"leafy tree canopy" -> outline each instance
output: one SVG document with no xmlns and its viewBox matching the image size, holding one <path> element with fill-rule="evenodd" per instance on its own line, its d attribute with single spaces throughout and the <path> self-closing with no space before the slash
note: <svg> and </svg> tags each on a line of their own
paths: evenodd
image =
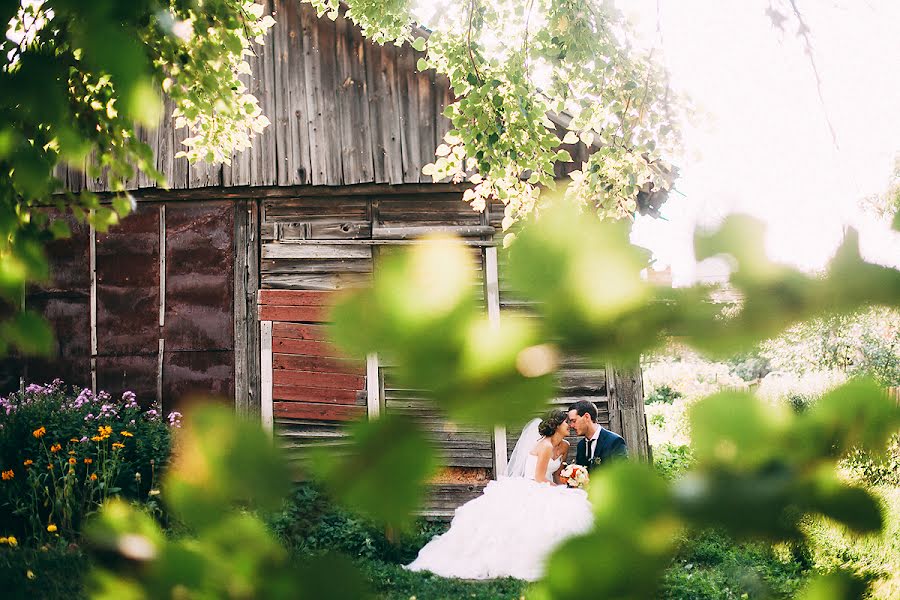
<svg viewBox="0 0 900 600">
<path fill-rule="evenodd" d="M 250 71 L 246 58 L 275 21 L 253 0 L 142 0 L 123 2 L 112 0 L 3 0 L 0 4 L 0 22 L 9 26 L 0 44 L 0 297 L 14 307 L 20 304 L 26 281 L 44 279 L 49 275 L 41 244 L 50 238 L 68 236 L 68 226 L 61 220 L 50 223 L 47 214 L 34 209 L 64 187 L 53 174 L 58 163 L 86 166 L 90 177 L 105 173 L 116 196 L 110 206 L 101 204 L 97 196 L 89 191 L 54 196 L 59 209 L 69 207 L 76 217 L 103 231 L 131 211 L 133 202 L 125 191 L 125 181 L 139 170 L 163 183 L 149 147 L 137 139 L 137 125 L 157 126 L 164 94 L 174 101 L 176 124 L 190 130 L 182 157 L 227 163 L 234 152 L 249 148 L 251 137 L 269 123 L 238 77 Z M 34 315 L 21 312 L 0 326 L 2 346 L 10 342 L 29 352 L 47 351 L 51 345 L 49 327 Z"/>
</svg>

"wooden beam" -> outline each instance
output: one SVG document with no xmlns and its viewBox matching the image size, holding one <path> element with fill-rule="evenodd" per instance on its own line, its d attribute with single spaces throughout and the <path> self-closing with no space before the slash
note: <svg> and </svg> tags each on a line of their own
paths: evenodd
<svg viewBox="0 0 900 600">
<path fill-rule="evenodd" d="M 437 225 L 433 226 L 384 227 L 372 228 L 372 239 L 393 239 L 406 240 L 428 235 L 452 235 L 462 237 L 481 237 L 486 236 L 493 237 L 496 230 L 491 226 L 444 226 Z"/>
<path fill-rule="evenodd" d="M 484 249 L 484 282 L 486 302 L 489 321 L 494 329 L 500 329 L 500 306 L 498 260 L 496 247 L 490 247 Z M 493 462 L 494 474 L 495 479 L 506 473 L 508 458 L 508 452 L 506 428 L 502 426 L 494 427 L 493 438 L 494 458 Z"/>
<path fill-rule="evenodd" d="M 625 439 L 630 456 L 645 461 L 649 458 L 649 451 L 648 435 L 645 416 L 642 377 L 640 367 L 628 368 L 622 368 L 607 366 L 607 373 L 610 402 L 611 422 L 614 417 L 612 407 L 614 398 L 617 405 L 620 424 L 620 433 Z"/>
<path fill-rule="evenodd" d="M 347 406 L 301 402 L 292 402 L 275 402 L 273 412 L 276 417 L 321 421 L 352 421 L 364 416 L 366 412 L 365 406 Z"/>
<path fill-rule="evenodd" d="M 269 243 L 262 245 L 262 259 L 371 259 L 372 255 L 371 249 L 365 245 L 355 244 L 339 244 L 329 243 L 325 244 L 293 243 Z"/>
<path fill-rule="evenodd" d="M 260 321 L 260 394 L 261 398 L 260 409 L 262 427 L 271 434 L 273 434 L 274 415 L 273 398 L 273 364 L 272 341 L 272 321 Z"/>
<path fill-rule="evenodd" d="M 383 411 L 383 396 L 381 390 L 381 381 L 378 357 L 377 353 L 372 353 L 367 356 L 366 370 L 367 414 L 369 419 L 372 420 L 379 418 Z"/>
<path fill-rule="evenodd" d="M 92 391 L 96 396 L 97 390 L 97 378 L 96 357 L 98 353 L 97 330 L 97 285 L 96 262 L 96 231 L 92 224 L 89 228 L 90 241 L 89 246 L 90 280 L 90 342 L 91 364 L 91 383 Z"/>
</svg>

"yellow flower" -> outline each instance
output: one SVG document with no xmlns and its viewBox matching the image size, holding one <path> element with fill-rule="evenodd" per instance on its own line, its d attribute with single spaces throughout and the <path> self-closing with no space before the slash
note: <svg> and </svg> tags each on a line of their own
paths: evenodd
<svg viewBox="0 0 900 600">
<path fill-rule="evenodd" d="M 107 438 L 110 434 L 111 436 L 112 430 L 111 426 L 102 426 L 98 427 L 98 433 L 99 433 L 103 436 L 107 436 Z"/>
<path fill-rule="evenodd" d="M 62 449 L 62 448 L 61 444 L 57 443 L 53 445 L 52 445 L 50 449 L 51 453 L 55 453 Z"/>
<path fill-rule="evenodd" d="M 48 464 L 47 467 L 48 470 L 52 470 L 54 468 L 52 463 L 50 464 Z"/>
<path fill-rule="evenodd" d="M 102 441 L 103 438 L 99 436 L 94 436 L 90 439 L 93 441 L 97 442 Z"/>
<path fill-rule="evenodd" d="M 57 527 L 56 525 L 52 523 L 47 526 L 47 530 L 48 532 L 53 533 L 57 531 Z"/>
<path fill-rule="evenodd" d="M 96 481 L 97 479 L 98 478 L 96 473 L 92 473 L 90 476 L 90 480 L 92 481 Z"/>
<path fill-rule="evenodd" d="M 76 443 L 80 441 L 79 438 L 72 438 L 68 441 L 73 442 L 75 442 Z"/>
<path fill-rule="evenodd" d="M 8 538 L 6 537 L 0 537 L 0 545 L 5 544 L 8 542 Z"/>
<path fill-rule="evenodd" d="M 112 444 L 112 447 L 116 449 L 124 448 L 125 446 L 125 445 L 121 443 L 116 442 Z"/>
<path fill-rule="evenodd" d="M 86 458 L 85 457 L 84 462 L 86 465 L 92 464 L 93 460 L 90 458 Z"/>
<path fill-rule="evenodd" d="M 9 536 L 7 539 L 7 543 L 12 547 L 16 547 L 18 543 L 17 540 L 14 536 Z"/>
<path fill-rule="evenodd" d="M 72 465 L 76 464 L 77 460 L 76 458 L 72 457 L 71 456 L 68 460 L 69 464 Z"/>
<path fill-rule="evenodd" d="M 133 437 L 133 433 L 127 431 L 123 431 L 119 433 L 125 437 Z"/>
<path fill-rule="evenodd" d="M 42 426 L 36 430 L 33 431 L 33 435 L 35 438 L 39 438 L 43 437 L 46 433 L 46 428 Z"/>
<path fill-rule="evenodd" d="M 27 467 L 31 466 L 33 464 L 33 460 L 30 459 L 26 459 L 23 463 L 24 466 Z"/>
<path fill-rule="evenodd" d="M 10 480 L 14 478 L 14 472 L 11 468 L 10 470 L 2 471 L 2 473 L 0 473 L 0 478 L 1 476 L 4 481 Z"/>
<path fill-rule="evenodd" d="M 70 455 L 75 455 L 76 453 L 76 451 L 75 450 L 71 450 L 67 453 Z"/>
<path fill-rule="evenodd" d="M 35 579 L 36 576 L 35 575 L 33 571 L 29 569 L 26 573 L 27 578 L 31 580 Z"/>
</svg>

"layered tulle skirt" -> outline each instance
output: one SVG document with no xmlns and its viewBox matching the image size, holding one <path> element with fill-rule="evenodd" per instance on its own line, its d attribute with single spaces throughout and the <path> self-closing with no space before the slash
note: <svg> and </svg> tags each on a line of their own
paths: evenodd
<svg viewBox="0 0 900 600">
<path fill-rule="evenodd" d="M 511 577 L 531 581 L 540 579 L 543 574 L 545 561 L 556 547 L 567 538 L 589 531 L 593 521 L 591 506 L 584 491 L 518 478 L 511 478 L 490 482 L 482 495 L 458 508 L 447 532 L 435 538 L 422 548 L 416 560 L 405 568 L 415 571 L 429 571 L 444 578 L 485 579 Z"/>
</svg>

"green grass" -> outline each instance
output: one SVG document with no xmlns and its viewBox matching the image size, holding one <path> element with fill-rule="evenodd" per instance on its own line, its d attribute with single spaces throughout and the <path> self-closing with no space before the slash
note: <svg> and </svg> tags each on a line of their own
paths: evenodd
<svg viewBox="0 0 900 600">
<path fill-rule="evenodd" d="M 885 521 L 885 530 L 879 535 L 857 536 L 848 533 L 841 527 L 821 518 L 809 523 L 808 529 L 812 559 L 817 570 L 828 571 L 841 567 L 854 571 L 871 582 L 871 597 L 884 600 L 900 598 L 900 487 L 879 486 L 871 489 L 881 499 Z"/>
</svg>

